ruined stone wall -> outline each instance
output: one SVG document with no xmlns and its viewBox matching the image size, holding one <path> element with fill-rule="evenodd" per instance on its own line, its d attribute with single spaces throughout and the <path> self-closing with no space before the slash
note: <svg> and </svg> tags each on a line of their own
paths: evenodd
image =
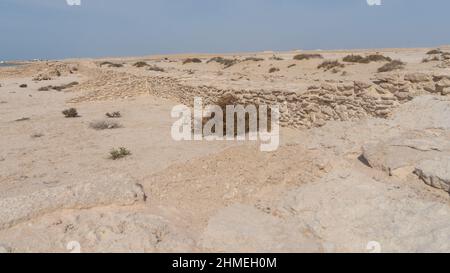
<svg viewBox="0 0 450 273">
<path fill-rule="evenodd" d="M 174 84 L 170 84 L 157 80 L 152 83 L 151 93 L 164 97 L 174 97 L 184 104 L 192 105 L 194 96 L 202 97 L 205 103 L 213 103 L 219 98 L 227 94 L 233 94 L 243 104 L 252 103 L 273 105 L 277 103 L 280 107 L 281 118 L 280 122 L 284 126 L 299 128 L 310 128 L 324 125 L 327 121 L 334 120 L 344 121 L 361 119 L 367 116 L 385 118 L 400 104 L 410 100 L 419 95 L 430 93 L 445 95 L 450 95 L 450 76 L 429 75 L 416 73 L 415 74 L 379 76 L 371 82 L 352 82 L 332 84 L 325 83 L 315 86 L 310 86 L 306 92 L 299 94 L 293 92 L 273 90 L 229 90 L 206 86 L 196 87 Z"/>
<path fill-rule="evenodd" d="M 210 86 L 191 86 L 181 83 L 170 77 L 144 77 L 109 71 L 101 77 L 80 85 L 80 89 L 96 90 L 71 101 L 75 102 L 104 99 L 123 98 L 145 94 L 149 94 L 178 101 L 184 104 L 192 106 L 194 97 L 202 97 L 205 104 L 215 103 L 219 98 L 227 94 L 232 94 L 243 104 L 255 103 L 256 104 L 279 105 L 281 115 L 280 122 L 282 126 L 298 128 L 308 128 L 322 126 L 328 121 L 333 120 L 347 121 L 360 119 L 366 117 L 376 117 L 385 118 L 400 104 L 410 100 L 416 96 L 430 93 L 444 95 L 450 95 L 450 75 L 431 75 L 419 73 L 405 74 L 381 74 L 369 82 L 354 82 L 322 83 L 316 86 L 311 86 L 303 93 L 275 90 L 244 90 L 222 89 Z"/>
</svg>

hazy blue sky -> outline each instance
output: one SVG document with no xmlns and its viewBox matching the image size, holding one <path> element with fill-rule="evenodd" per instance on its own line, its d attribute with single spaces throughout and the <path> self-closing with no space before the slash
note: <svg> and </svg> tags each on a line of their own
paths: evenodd
<svg viewBox="0 0 450 273">
<path fill-rule="evenodd" d="M 82 6 L 68 6 L 65 0 L 0 0 L 0 59 L 13 59 L 115 56 L 187 52 L 226 52 L 272 50 L 395 47 L 417 47 L 450 44 L 450 0 L 383 0 L 382 6 L 369 6 L 365 0 L 126 0 L 82 0 Z"/>
</svg>

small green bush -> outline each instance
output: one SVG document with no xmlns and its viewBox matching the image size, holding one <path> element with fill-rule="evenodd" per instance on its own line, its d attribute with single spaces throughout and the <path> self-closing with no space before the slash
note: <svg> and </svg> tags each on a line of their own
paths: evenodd
<svg viewBox="0 0 450 273">
<path fill-rule="evenodd" d="M 110 158 L 113 160 L 117 160 L 125 157 L 131 155 L 131 152 L 127 149 L 123 147 L 121 147 L 117 149 L 112 149 L 110 152 Z"/>
</svg>

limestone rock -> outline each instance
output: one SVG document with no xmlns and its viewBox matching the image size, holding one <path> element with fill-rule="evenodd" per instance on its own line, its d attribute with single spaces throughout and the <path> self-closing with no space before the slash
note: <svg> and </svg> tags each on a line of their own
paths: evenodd
<svg viewBox="0 0 450 273">
<path fill-rule="evenodd" d="M 120 177 L 107 177 L 89 182 L 81 182 L 77 184 L 54 187 L 50 187 L 37 191 L 21 195 L 5 197 L 0 199 L 0 229 L 8 228 L 16 224 L 47 213 L 61 209 L 84 209 L 98 206 L 115 205 L 131 205 L 137 202 L 147 199 L 142 188 L 129 179 Z"/>
<path fill-rule="evenodd" d="M 409 132 L 397 137 L 376 143 L 368 144 L 363 147 L 363 156 L 372 167 L 386 172 L 391 175 L 404 177 L 412 173 L 419 162 L 426 160 L 435 158 L 446 154 L 450 155 L 450 143 L 448 138 L 439 138 L 432 136 L 428 136 L 414 135 L 414 132 Z"/>
<path fill-rule="evenodd" d="M 4 254 L 11 253 L 12 251 L 12 249 L 11 248 L 4 245 L 0 244 L 0 254 Z"/>
<path fill-rule="evenodd" d="M 418 130 L 437 129 L 450 130 L 450 100 L 442 97 L 432 96 L 422 96 L 414 99 L 409 103 L 403 105 L 394 112 L 392 121 L 406 130 Z"/>
<path fill-rule="evenodd" d="M 316 183 L 311 183 L 290 192 L 280 206 L 283 216 L 297 219 L 301 222 L 306 222 L 310 228 L 312 233 L 322 238 L 327 252 L 367 252 L 367 246 L 369 242 L 374 241 L 380 243 L 380 252 L 450 252 L 450 206 L 436 202 L 424 201 L 410 190 L 396 187 L 390 183 L 375 181 L 369 176 L 354 170 L 349 171 L 342 167 L 333 171 Z"/>
<path fill-rule="evenodd" d="M 422 162 L 416 167 L 415 172 L 426 184 L 436 188 L 441 189 L 445 191 L 450 192 L 450 156 L 438 158 L 431 160 L 426 160 Z"/>
<path fill-rule="evenodd" d="M 26 223 L 23 223 L 6 230 L 0 230 L 0 240 L 13 248 L 15 252 L 70 252 L 74 250 L 68 243 L 75 242 L 79 244 L 81 253 L 102 252 L 115 253 L 130 252 L 149 253 L 162 252 L 188 252 L 196 250 L 195 242 L 186 231 L 162 216 L 155 215 L 142 211 L 137 212 L 127 209 L 94 208 L 85 210 L 69 210 L 52 213 Z M 16 240 L 19 235 L 21 240 Z"/>
<path fill-rule="evenodd" d="M 407 81 L 414 83 L 426 82 L 431 80 L 431 77 L 428 75 L 424 73 L 410 73 L 405 75 L 404 79 Z"/>
<path fill-rule="evenodd" d="M 285 222 L 273 216 L 264 213 L 252 207 L 240 204 L 237 204 L 221 210 L 214 216 L 210 220 L 201 240 L 201 246 L 209 251 L 220 252 L 321 252 L 321 246 L 317 239 L 311 238 L 301 225 L 296 225 Z"/>
</svg>

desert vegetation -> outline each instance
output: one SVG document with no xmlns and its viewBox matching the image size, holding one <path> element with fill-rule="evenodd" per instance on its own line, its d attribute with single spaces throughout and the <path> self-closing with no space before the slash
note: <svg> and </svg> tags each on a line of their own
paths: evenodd
<svg viewBox="0 0 450 273">
<path fill-rule="evenodd" d="M 118 111 L 114 111 L 116 112 L 111 112 L 111 113 L 109 112 L 105 114 L 106 117 L 111 118 L 121 118 L 122 116 L 120 112 Z"/>
<path fill-rule="evenodd" d="M 435 56 L 424 58 L 423 57 L 422 63 L 426 63 L 431 62 L 439 61 L 441 60 L 440 57 L 435 55 Z"/>
<path fill-rule="evenodd" d="M 107 61 L 100 63 L 100 67 L 106 66 L 112 68 L 119 68 L 123 67 L 123 64 L 108 62 L 110 61 Z"/>
<path fill-rule="evenodd" d="M 128 149 L 124 147 L 119 147 L 121 148 L 115 149 L 115 148 L 110 151 L 110 159 L 115 160 L 121 159 L 128 156 L 132 154 Z"/>
<path fill-rule="evenodd" d="M 403 69 L 405 65 L 405 63 L 399 60 L 394 60 L 384 65 L 378 69 L 378 72 L 388 72 L 396 70 Z"/>
<path fill-rule="evenodd" d="M 285 60 L 284 59 L 275 55 L 274 54 L 271 58 L 270 56 L 270 60 L 279 61 Z"/>
<path fill-rule="evenodd" d="M 252 57 L 248 57 L 243 60 L 244 61 L 250 61 L 257 62 L 264 61 L 264 58 Z"/>
<path fill-rule="evenodd" d="M 444 52 L 440 49 L 433 49 L 429 51 L 425 54 L 430 55 L 441 54 Z"/>
<path fill-rule="evenodd" d="M 294 60 L 302 60 L 319 59 L 323 59 L 323 56 L 320 54 L 298 54 L 293 57 Z"/>
<path fill-rule="evenodd" d="M 150 71 L 160 72 L 164 72 L 166 71 L 162 68 L 158 66 L 154 65 L 149 65 L 147 69 Z"/>
<path fill-rule="evenodd" d="M 44 134 L 40 133 L 35 133 L 31 135 L 31 138 L 40 138 L 44 136 Z"/>
<path fill-rule="evenodd" d="M 281 69 L 274 67 L 273 67 L 269 69 L 269 73 L 273 73 L 281 71 L 279 70 Z"/>
<path fill-rule="evenodd" d="M 133 66 L 139 68 L 141 68 L 147 66 L 149 65 L 145 62 L 143 61 L 139 61 L 135 63 L 134 62 Z"/>
<path fill-rule="evenodd" d="M 74 118 L 79 117 L 79 115 L 76 108 L 68 108 L 70 109 L 63 110 L 62 113 L 66 118 Z"/>
<path fill-rule="evenodd" d="M 185 64 L 194 63 L 202 63 L 201 59 L 197 58 L 188 58 L 184 60 L 182 64 L 185 65 Z"/>
<path fill-rule="evenodd" d="M 247 108 L 250 104 L 246 105 L 242 105 L 237 97 L 231 94 L 226 94 L 218 99 L 215 104 L 221 108 L 223 113 L 223 132 L 225 136 L 227 128 L 227 118 L 226 120 L 227 112 L 227 106 L 233 106 L 240 105 Z M 250 130 L 250 115 L 246 112 L 245 119 L 245 133 L 248 133 Z M 267 110 L 267 130 L 271 131 L 271 111 L 269 107 Z M 235 113 L 234 122 L 234 135 L 237 136 L 238 134 L 238 130 L 237 126 L 238 122 L 238 117 Z M 259 129 L 260 117 L 259 112 L 259 108 L 260 108 L 258 104 L 253 104 L 257 111 L 257 117 L 258 127 Z M 210 118 L 203 118 L 202 122 L 203 126 L 209 121 L 214 118 L 213 114 Z M 213 128 L 213 133 L 215 133 L 216 128 Z"/>
<path fill-rule="evenodd" d="M 318 69 L 324 69 L 326 71 L 334 69 L 342 68 L 346 66 L 345 65 L 336 60 L 326 60 L 318 66 Z"/>
<path fill-rule="evenodd" d="M 214 57 L 207 61 L 207 63 L 215 62 L 220 64 L 224 66 L 224 68 L 228 68 L 234 65 L 239 61 L 235 59 L 228 59 L 221 57 Z"/>
<path fill-rule="evenodd" d="M 71 88 L 79 84 L 79 83 L 75 81 L 67 84 L 65 84 L 58 86 L 54 86 L 50 85 L 42 87 L 39 88 L 38 91 L 49 91 L 51 90 L 60 91 Z"/>
<path fill-rule="evenodd" d="M 364 57 L 360 55 L 355 55 L 351 54 L 344 57 L 343 60 L 345 62 L 354 63 L 358 63 L 367 64 L 371 62 L 381 62 L 385 61 L 388 62 L 392 61 L 392 59 L 383 55 L 379 54 L 372 54 Z"/>
<path fill-rule="evenodd" d="M 109 120 L 102 120 L 98 121 L 90 122 L 89 127 L 93 129 L 98 130 L 115 129 L 123 127 L 117 122 Z"/>
</svg>

